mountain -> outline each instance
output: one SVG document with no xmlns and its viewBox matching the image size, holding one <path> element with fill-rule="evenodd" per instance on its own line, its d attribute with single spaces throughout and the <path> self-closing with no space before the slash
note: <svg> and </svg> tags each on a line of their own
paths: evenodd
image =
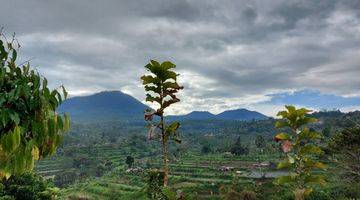
<svg viewBox="0 0 360 200">
<path fill-rule="evenodd" d="M 217 115 L 216 116 L 217 119 L 230 120 L 250 120 L 257 119 L 255 120 L 263 119 L 267 119 L 268 117 L 260 113 L 255 111 L 251 111 L 246 109 L 237 109 L 235 110 L 231 110 L 225 111 Z"/>
<path fill-rule="evenodd" d="M 106 91 L 87 96 L 69 98 L 59 107 L 58 112 L 66 112 L 70 114 L 72 120 L 77 121 L 97 121 L 126 120 L 139 120 L 143 121 L 143 111 L 148 107 L 133 97 L 120 91 Z M 211 113 L 206 111 L 194 111 L 186 115 L 172 116 L 167 116 L 171 120 L 205 120 L 209 119 L 230 120 L 240 120 L 265 119 L 268 117 L 260 113 L 243 109 L 239 109 L 237 110 L 233 110 L 225 111 L 217 115 Z"/>
<path fill-rule="evenodd" d="M 87 121 L 106 120 L 129 119 L 139 119 L 143 118 L 144 109 L 148 108 L 148 107 L 133 97 L 120 91 L 106 91 L 87 96 L 76 97 L 70 98 L 63 102 L 59 108 L 57 112 L 65 112 L 70 113 L 71 119 L 78 121 Z"/>
<path fill-rule="evenodd" d="M 210 119 L 214 119 L 216 116 L 213 114 L 207 111 L 194 111 L 190 113 L 185 115 L 175 116 L 171 116 L 177 118 L 181 120 L 199 120 Z"/>
<path fill-rule="evenodd" d="M 185 115 L 174 116 L 170 116 L 168 117 L 172 120 L 205 120 L 209 119 L 226 120 L 238 120 L 242 121 L 255 120 L 267 119 L 268 117 L 258 112 L 245 109 L 238 109 L 236 110 L 231 110 L 225 111 L 219 114 L 215 115 L 209 112 L 205 111 L 194 111 L 190 113 Z"/>
</svg>

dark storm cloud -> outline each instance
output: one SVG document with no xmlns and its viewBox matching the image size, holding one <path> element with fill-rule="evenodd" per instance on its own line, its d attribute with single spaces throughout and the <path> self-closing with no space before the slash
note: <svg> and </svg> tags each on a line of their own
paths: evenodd
<svg viewBox="0 0 360 200">
<path fill-rule="evenodd" d="M 196 1 L 180 0 L 176 1 L 154 0 L 127 1 L 109 0 L 105 1 L 65 0 L 54 1 L 38 0 L 0 0 L 0 26 L 4 26 L 7 33 L 16 32 L 22 45 L 22 61 L 34 57 L 32 61 L 39 71 L 49 78 L 53 86 L 65 84 L 73 95 L 94 92 L 107 89 L 121 89 L 142 100 L 144 96 L 138 77 L 144 73 L 143 65 L 151 58 L 162 60 L 170 60 L 178 65 L 178 69 L 183 75 L 182 80 L 186 88 L 180 96 L 185 100 L 172 112 L 185 112 L 196 109 L 211 109 L 215 112 L 228 108 L 234 108 L 269 101 L 269 94 L 310 89 L 333 95 L 360 96 L 360 60 L 358 56 L 360 52 L 360 2 L 356 0 L 325 0 L 313 1 L 309 0 L 229 1 Z"/>
</svg>

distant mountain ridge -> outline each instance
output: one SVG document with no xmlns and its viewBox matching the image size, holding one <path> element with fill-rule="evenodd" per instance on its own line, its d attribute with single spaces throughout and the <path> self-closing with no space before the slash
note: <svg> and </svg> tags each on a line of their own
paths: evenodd
<svg viewBox="0 0 360 200">
<path fill-rule="evenodd" d="M 190 120 L 209 119 L 230 120 L 238 120 L 242 121 L 255 120 L 267 119 L 269 117 L 261 113 L 255 111 L 251 111 L 246 109 L 237 109 L 235 110 L 231 110 L 225 111 L 216 115 L 211 113 L 207 111 L 194 111 L 188 114 L 184 115 L 174 116 L 169 116 L 178 120 Z"/>
<path fill-rule="evenodd" d="M 131 120 L 138 120 L 143 119 L 143 111 L 149 107 L 133 97 L 120 91 L 105 91 L 87 96 L 73 97 L 68 99 L 58 108 L 58 112 L 65 112 L 69 113 L 72 119 L 76 121 L 88 121 Z M 245 109 L 239 109 L 235 110 L 231 110 L 225 111 L 219 114 L 215 115 L 207 111 L 194 111 L 186 115 L 172 116 L 167 116 L 171 119 L 182 120 L 205 120 L 209 119 L 232 120 L 250 120 L 254 119 L 256 120 L 269 118 L 268 117 L 258 112 Z"/>
<path fill-rule="evenodd" d="M 266 119 L 269 117 L 265 115 L 256 111 L 252 111 L 245 109 L 238 109 L 234 110 L 228 110 L 221 113 L 215 116 L 218 118 L 226 120 L 250 120 L 255 119 L 259 120 L 262 119 Z"/>
</svg>

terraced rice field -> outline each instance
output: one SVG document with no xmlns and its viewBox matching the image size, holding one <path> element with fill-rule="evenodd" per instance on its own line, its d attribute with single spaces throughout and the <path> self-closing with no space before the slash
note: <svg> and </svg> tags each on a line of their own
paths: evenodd
<svg viewBox="0 0 360 200">
<path fill-rule="evenodd" d="M 239 157 L 225 157 L 222 155 L 186 155 L 176 161 L 170 162 L 170 186 L 175 189 L 180 189 L 196 196 L 202 199 L 208 199 L 217 198 L 219 194 L 219 187 L 222 185 L 229 185 L 233 180 L 235 175 L 238 177 L 238 181 L 244 183 L 250 183 L 261 177 L 261 173 L 253 168 L 254 161 L 254 157 L 249 156 Z M 94 199 L 129 199 L 134 198 L 138 194 L 137 200 L 145 197 L 145 172 L 141 173 L 126 173 L 124 165 L 126 156 L 125 151 L 109 146 L 95 147 L 91 151 L 91 157 L 97 159 L 109 159 L 114 163 L 115 169 L 102 177 L 98 178 L 90 178 L 84 182 L 75 184 L 67 189 L 62 189 L 61 199 L 67 199 L 70 195 L 84 196 Z M 76 169 L 72 167 L 72 160 L 60 155 L 55 156 L 55 157 L 41 161 L 37 164 L 36 169 L 37 173 L 47 177 L 52 177 L 57 173 L 63 171 L 71 171 Z M 162 165 L 160 159 L 154 158 L 150 164 L 152 168 L 158 168 Z M 270 158 L 269 156 L 257 156 L 257 160 L 262 161 Z M 226 172 L 221 170 L 224 166 L 234 168 Z M 90 148 L 79 148 L 79 151 L 88 152 Z M 278 174 L 271 173 L 267 176 L 277 176 Z M 242 172 L 237 174 L 236 171 Z M 137 160 L 142 160 L 138 157 Z"/>
</svg>

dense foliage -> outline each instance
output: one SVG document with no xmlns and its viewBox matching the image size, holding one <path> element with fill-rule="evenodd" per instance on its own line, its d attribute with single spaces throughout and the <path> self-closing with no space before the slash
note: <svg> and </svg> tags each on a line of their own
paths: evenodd
<svg viewBox="0 0 360 200">
<path fill-rule="evenodd" d="M 355 127 L 346 129 L 338 133 L 332 137 L 329 143 L 329 148 L 334 154 L 337 159 L 338 168 L 342 173 L 342 177 L 347 181 L 355 183 L 359 183 L 360 181 L 360 126 Z"/>
<path fill-rule="evenodd" d="M 58 189 L 53 187 L 39 176 L 30 173 L 26 173 L 19 176 L 13 176 L 6 180 L 4 179 L 0 184 L 0 199 L 29 200 L 50 200 L 55 198 L 58 191 Z"/>
<path fill-rule="evenodd" d="M 68 115 L 61 115 L 55 112 L 57 108 L 67 96 L 66 90 L 62 86 L 60 90 L 49 90 L 46 78 L 42 78 L 37 72 L 31 69 L 29 63 L 17 65 L 16 63 L 17 57 L 16 40 L 7 41 L 4 35 L 0 41 L 0 139 L 0 177 L 9 177 L 14 174 L 21 174 L 26 171 L 31 171 L 34 165 L 34 161 L 55 153 L 56 149 L 62 141 L 63 135 L 69 128 L 70 124 Z"/>
<path fill-rule="evenodd" d="M 248 147 L 244 147 L 242 143 L 241 142 L 241 137 L 239 136 L 236 141 L 233 145 L 230 150 L 231 153 L 235 155 L 245 155 L 249 153 L 249 149 Z"/>
<path fill-rule="evenodd" d="M 274 185 L 274 178 L 288 173 L 287 170 L 278 171 L 273 163 L 279 162 L 283 157 L 280 145 L 273 140 L 275 119 L 256 121 L 225 121 L 205 120 L 183 121 L 180 128 L 182 143 L 177 145 L 169 145 L 169 166 L 171 166 L 170 181 L 169 187 L 158 190 L 162 195 L 175 194 L 179 197 L 183 194 L 190 199 L 218 199 L 222 197 L 247 197 L 255 195 L 257 199 L 262 200 L 275 199 L 273 200 L 294 199 L 292 185 Z M 157 142 L 149 142 L 146 137 L 143 122 L 121 121 L 110 121 L 108 122 L 73 124 L 71 133 L 66 135 L 64 146 L 60 149 L 56 155 L 38 163 L 37 172 L 49 177 L 56 175 L 55 180 L 56 184 L 61 187 L 61 198 L 80 199 L 148 199 L 148 170 L 155 168 L 161 169 L 162 163 L 162 152 Z M 334 160 L 332 152 L 326 150 L 327 154 L 321 156 L 322 162 L 327 163 L 328 168 L 326 172 L 321 172 L 327 180 L 327 184 L 321 188 L 317 187 L 307 198 L 311 200 L 327 199 L 334 200 L 355 199 L 360 197 L 359 191 L 360 185 L 353 182 L 349 184 L 345 178 L 340 177 L 342 160 L 336 155 Z M 311 117 L 317 116 L 319 122 L 308 125 L 310 129 L 320 132 L 326 127 L 331 127 L 331 136 L 354 125 L 360 120 L 359 113 L 342 113 L 330 111 L 307 115 Z M 247 155 L 234 155 L 229 152 L 236 142 L 240 135 L 242 147 L 246 147 L 250 150 Z M 109 162 L 113 163 L 110 167 L 104 170 L 99 178 L 96 174 L 99 162 L 105 164 Z M 266 143 L 262 153 L 255 143 L 257 135 L 261 135 Z M 135 160 L 129 173 L 126 163 L 126 156 L 132 156 Z M 319 146 L 327 147 L 327 141 L 320 140 Z M 206 150 L 202 151 L 204 146 L 209 147 L 211 151 Z M 238 177 L 238 181 L 234 182 L 233 177 Z M 232 181 L 236 187 L 232 186 Z M 323 138 L 327 140 L 331 138 Z"/>
</svg>

